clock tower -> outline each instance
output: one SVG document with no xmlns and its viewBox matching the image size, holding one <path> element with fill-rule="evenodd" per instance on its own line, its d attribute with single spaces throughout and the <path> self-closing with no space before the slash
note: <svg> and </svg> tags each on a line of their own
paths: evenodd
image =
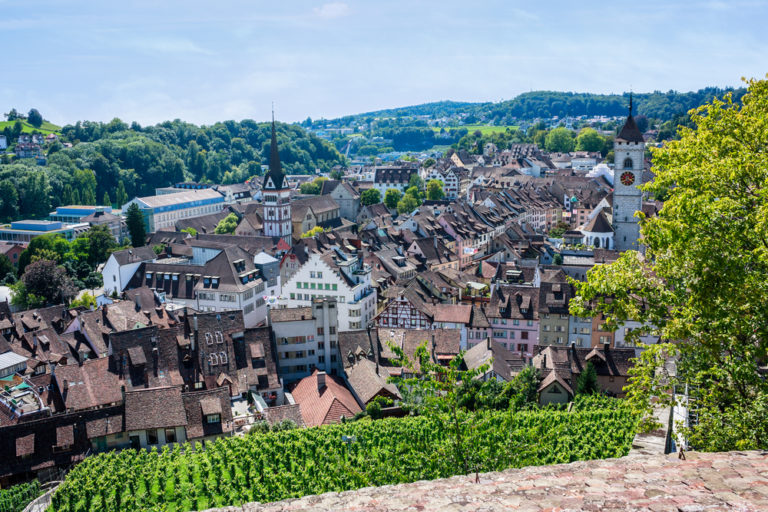
<svg viewBox="0 0 768 512">
<path fill-rule="evenodd" d="M 613 221 L 615 248 L 620 251 L 640 249 L 638 241 L 640 237 L 639 220 L 633 215 L 642 209 L 642 193 L 639 187 L 642 183 L 642 177 L 644 166 L 644 155 L 645 145 L 643 136 L 632 115 L 632 97 L 630 93 L 630 100 L 628 116 L 623 127 L 614 141 L 614 163 Z"/>
<path fill-rule="evenodd" d="M 262 194 L 263 198 L 263 228 L 265 236 L 282 238 L 287 244 L 292 245 L 292 221 L 290 192 L 281 165 L 278 151 L 274 116 L 273 112 L 271 131 L 271 141 L 269 161 L 269 169 L 264 178 Z"/>
</svg>

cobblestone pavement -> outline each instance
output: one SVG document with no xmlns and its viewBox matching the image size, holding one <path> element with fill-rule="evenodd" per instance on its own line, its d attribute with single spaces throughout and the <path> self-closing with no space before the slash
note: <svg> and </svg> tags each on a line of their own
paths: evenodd
<svg viewBox="0 0 768 512">
<path fill-rule="evenodd" d="M 268 504 L 248 504 L 242 507 L 230 507 L 218 510 L 256 512 L 341 511 L 371 512 L 418 511 L 480 512 L 495 511 L 532 511 L 565 512 L 572 511 L 713 512 L 717 511 L 768 512 L 768 452 L 688 453 L 685 460 L 679 460 L 676 455 L 664 456 L 659 455 L 631 457 L 548 466 L 531 467 L 495 473 L 481 474 L 479 483 L 471 476 L 318 495 Z"/>
</svg>

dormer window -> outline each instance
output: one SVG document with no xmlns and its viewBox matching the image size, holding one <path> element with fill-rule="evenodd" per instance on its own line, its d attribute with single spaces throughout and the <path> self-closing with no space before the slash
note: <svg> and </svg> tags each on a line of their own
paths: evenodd
<svg viewBox="0 0 768 512">
<path fill-rule="evenodd" d="M 219 358 L 222 365 L 227 364 L 228 360 L 226 352 L 220 352 L 219 354 Z"/>
<path fill-rule="evenodd" d="M 209 356 L 209 365 L 212 366 L 217 366 L 219 362 L 218 355 L 215 353 L 211 353 Z"/>
<path fill-rule="evenodd" d="M 207 332 L 203 334 L 205 334 L 205 338 L 207 345 L 212 345 L 213 343 L 213 338 L 211 334 L 212 333 Z"/>
<path fill-rule="evenodd" d="M 215 339 L 217 344 L 223 344 L 224 342 L 223 335 L 221 331 L 215 331 L 214 336 L 215 334 Z"/>
</svg>

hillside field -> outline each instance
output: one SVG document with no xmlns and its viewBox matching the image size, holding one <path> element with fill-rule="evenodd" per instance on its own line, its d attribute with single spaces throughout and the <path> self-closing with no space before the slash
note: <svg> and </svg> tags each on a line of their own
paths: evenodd
<svg viewBox="0 0 768 512">
<path fill-rule="evenodd" d="M 32 133 L 36 131 L 45 135 L 52 133 L 58 133 L 62 129 L 58 126 L 48 122 L 49 121 L 44 121 L 40 128 L 36 128 L 30 124 L 26 121 L 22 120 L 22 133 Z M 0 133 L 7 127 L 12 128 L 16 121 L 0 121 Z"/>
<path fill-rule="evenodd" d="M 485 136 L 496 133 L 502 133 L 509 129 L 515 129 L 518 127 L 514 125 L 498 126 L 473 124 L 475 125 L 463 125 L 452 127 L 445 127 L 446 130 L 462 128 L 466 128 L 470 134 L 478 130 Z M 436 133 L 440 133 L 440 127 L 433 127 L 433 129 Z"/>
</svg>

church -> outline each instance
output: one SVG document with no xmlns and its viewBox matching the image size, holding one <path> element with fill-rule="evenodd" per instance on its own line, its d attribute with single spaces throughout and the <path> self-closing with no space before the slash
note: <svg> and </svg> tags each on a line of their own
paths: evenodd
<svg viewBox="0 0 768 512">
<path fill-rule="evenodd" d="M 281 165 L 277 143 L 275 123 L 273 113 L 271 131 L 271 143 L 269 159 L 269 168 L 264 177 L 263 186 L 263 235 L 269 237 L 278 237 L 290 246 L 292 242 L 292 230 L 291 195 L 286 178 Z"/>
<path fill-rule="evenodd" d="M 640 232 L 639 220 L 634 216 L 635 212 L 642 210 L 642 192 L 639 187 L 642 183 L 644 163 L 645 140 L 632 115 L 632 98 L 630 94 L 629 114 L 624 125 L 614 141 L 614 183 L 612 225 L 614 233 L 614 239 L 613 248 L 619 251 L 634 250 L 640 250 L 639 244 Z"/>
</svg>

